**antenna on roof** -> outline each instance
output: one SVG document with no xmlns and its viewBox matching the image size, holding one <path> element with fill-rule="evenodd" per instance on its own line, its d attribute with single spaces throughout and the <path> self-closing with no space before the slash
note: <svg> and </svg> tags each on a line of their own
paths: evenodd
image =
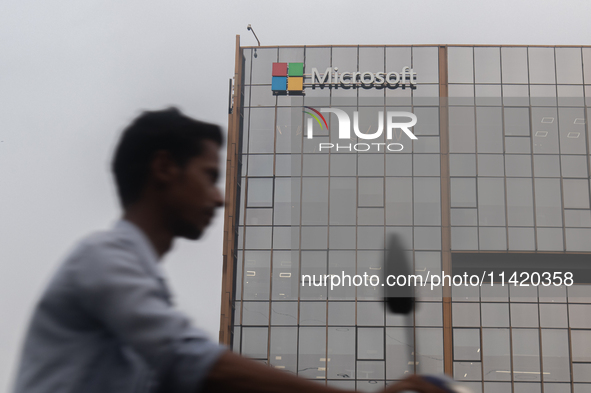
<svg viewBox="0 0 591 393">
<path fill-rule="evenodd" d="M 252 31 L 252 32 L 256 39 L 258 43 L 258 46 L 261 46 L 261 44 L 255 32 L 254 31 L 254 30 L 251 25 L 252 24 L 248 24 L 247 29 L 247 30 Z"/>
</svg>

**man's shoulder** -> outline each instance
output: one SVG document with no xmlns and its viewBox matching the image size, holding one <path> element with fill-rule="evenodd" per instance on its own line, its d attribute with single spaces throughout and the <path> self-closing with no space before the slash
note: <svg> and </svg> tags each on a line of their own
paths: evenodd
<svg viewBox="0 0 591 393">
<path fill-rule="evenodd" d="M 118 228 L 111 228 L 111 229 L 92 232 L 78 241 L 69 257 L 82 255 L 95 252 L 99 252 L 109 250 L 116 250 L 132 252 L 134 248 L 134 238 L 128 233 Z"/>
<path fill-rule="evenodd" d="M 57 273 L 78 275 L 82 273 L 86 275 L 94 275 L 102 273 L 116 265 L 135 263 L 137 261 L 139 252 L 133 237 L 125 231 L 116 227 L 111 229 L 93 232 L 79 240 L 63 261 L 61 271 Z"/>
</svg>

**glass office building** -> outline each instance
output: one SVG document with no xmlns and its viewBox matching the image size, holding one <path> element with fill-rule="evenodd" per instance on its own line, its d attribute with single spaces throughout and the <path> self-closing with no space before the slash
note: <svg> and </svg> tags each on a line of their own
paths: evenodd
<svg viewBox="0 0 591 393">
<path fill-rule="evenodd" d="M 236 65 L 229 117 L 223 284 L 220 341 L 231 346 L 234 351 L 283 370 L 330 385 L 365 391 L 377 390 L 409 373 L 448 373 L 477 393 L 591 393 L 591 287 L 585 273 L 575 276 L 574 285 L 545 285 L 534 280 L 535 272 L 567 270 L 591 262 L 590 160 L 591 156 L 591 47 L 463 46 L 335 46 L 241 47 L 237 40 Z M 391 233 L 400 235 L 416 275 L 439 274 L 485 261 L 504 263 L 518 271 L 530 271 L 530 278 L 521 285 L 444 286 L 417 288 L 417 308 L 409 318 L 392 314 L 383 307 L 383 287 L 370 285 L 319 286 L 302 276 L 371 274 L 383 268 L 384 245 Z M 400 127 L 368 139 L 380 126 L 390 130 L 390 112 L 415 114 L 414 141 Z M 341 125 L 331 107 L 346 112 L 354 131 L 349 141 L 341 140 Z"/>
</svg>

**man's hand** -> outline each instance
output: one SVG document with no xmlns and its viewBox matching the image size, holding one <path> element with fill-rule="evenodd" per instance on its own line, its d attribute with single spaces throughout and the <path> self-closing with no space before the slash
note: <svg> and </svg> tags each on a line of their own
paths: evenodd
<svg viewBox="0 0 591 393">
<path fill-rule="evenodd" d="M 448 393 L 447 391 L 439 387 L 428 382 L 419 376 L 417 375 L 412 375 L 395 384 L 391 385 L 386 388 L 385 393 L 396 393 L 404 391 L 411 391 L 421 393 Z"/>
</svg>

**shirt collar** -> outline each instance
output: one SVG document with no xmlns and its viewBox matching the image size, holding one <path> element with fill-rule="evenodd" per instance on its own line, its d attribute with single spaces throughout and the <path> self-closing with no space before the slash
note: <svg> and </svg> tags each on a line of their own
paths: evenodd
<svg viewBox="0 0 591 393">
<path fill-rule="evenodd" d="M 144 232 L 136 225 L 129 221 L 124 219 L 119 219 L 114 226 L 114 230 L 122 232 L 129 237 L 130 237 L 141 253 L 147 263 L 149 269 L 157 276 L 164 279 L 164 273 L 158 262 L 159 257 L 153 245 Z"/>
</svg>

